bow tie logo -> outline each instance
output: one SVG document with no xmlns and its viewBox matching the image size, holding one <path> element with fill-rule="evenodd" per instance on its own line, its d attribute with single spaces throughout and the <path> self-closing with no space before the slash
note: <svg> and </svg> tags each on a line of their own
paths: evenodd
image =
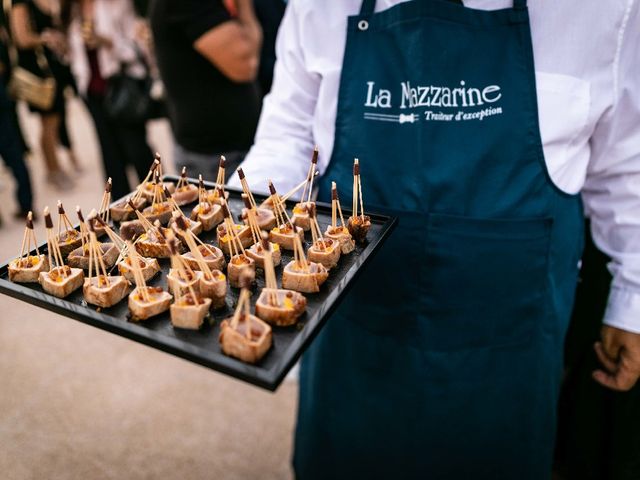
<svg viewBox="0 0 640 480">
<path fill-rule="evenodd" d="M 400 114 L 398 120 L 400 124 L 407 123 L 414 123 L 417 119 L 417 115 L 411 114 L 407 115 L 403 114 Z"/>
<path fill-rule="evenodd" d="M 419 121 L 419 115 L 415 114 L 400 114 L 396 115 L 392 114 L 385 114 L 369 112 L 364 112 L 364 118 L 368 120 L 384 121 L 402 124 L 409 123 L 415 123 Z"/>
</svg>

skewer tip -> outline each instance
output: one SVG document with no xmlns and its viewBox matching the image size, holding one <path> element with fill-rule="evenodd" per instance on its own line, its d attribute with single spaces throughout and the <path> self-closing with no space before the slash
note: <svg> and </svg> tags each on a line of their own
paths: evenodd
<svg viewBox="0 0 640 480">
<path fill-rule="evenodd" d="M 249 197 L 247 194 L 243 193 L 241 196 L 243 200 L 245 207 L 250 210 L 252 207 Z"/>
<path fill-rule="evenodd" d="M 265 231 L 262 231 L 261 234 L 261 243 L 264 250 L 265 248 L 265 251 L 270 251 L 269 236 Z"/>
<path fill-rule="evenodd" d="M 268 184 L 271 195 L 276 195 L 277 193 L 276 189 L 271 180 L 269 180 Z"/>
<path fill-rule="evenodd" d="M 231 214 L 227 204 L 228 203 L 224 202 L 223 207 L 223 214 L 225 218 L 231 218 Z"/>
<path fill-rule="evenodd" d="M 129 206 L 134 212 L 139 211 L 139 210 L 134 204 L 132 200 L 132 197 L 130 197 L 127 199 L 127 203 Z"/>
<path fill-rule="evenodd" d="M 111 193 L 112 189 L 112 179 L 113 178 L 109 177 L 106 183 L 105 190 L 105 192 L 110 193 Z"/>
<path fill-rule="evenodd" d="M 186 178 L 186 166 L 183 166 L 181 172 L 181 177 Z"/>
<path fill-rule="evenodd" d="M 65 211 L 62 203 L 61 200 L 58 200 L 57 204 L 58 212 L 60 215 L 64 215 L 65 213 Z"/>
<path fill-rule="evenodd" d="M 165 197 L 168 199 L 172 198 L 172 195 L 166 186 L 163 186 L 163 189 Z"/>
<path fill-rule="evenodd" d="M 175 223 L 175 224 L 180 230 L 185 231 L 188 229 L 188 226 L 184 216 L 177 212 L 175 212 L 175 217 L 174 215 Z"/>
<path fill-rule="evenodd" d="M 223 155 L 220 156 L 219 164 L 219 168 L 225 168 L 226 161 L 226 157 Z"/>
<path fill-rule="evenodd" d="M 27 215 L 26 221 L 26 225 L 28 229 L 33 230 L 33 215 L 32 211 L 29 211 Z"/>
<path fill-rule="evenodd" d="M 77 215 L 81 223 L 85 221 L 81 209 L 79 205 L 77 205 L 76 208 Z"/>
<path fill-rule="evenodd" d="M 354 159 L 353 171 L 353 175 L 356 176 L 360 174 L 360 170 L 358 158 Z"/>
<path fill-rule="evenodd" d="M 237 171 L 239 179 L 242 180 L 246 177 L 245 176 L 242 168 L 240 167 L 238 167 Z"/>
<path fill-rule="evenodd" d="M 53 228 L 53 222 L 50 213 L 49 207 L 47 205 L 44 210 L 43 217 L 44 215 L 45 225 L 47 229 L 49 229 Z"/>
<path fill-rule="evenodd" d="M 314 148 L 314 149 L 312 157 L 312 162 L 313 164 L 317 164 L 318 160 L 318 156 L 319 152 L 317 144 Z"/>
<path fill-rule="evenodd" d="M 171 255 L 176 256 L 179 254 L 178 251 L 178 243 L 177 239 L 174 237 L 167 240 L 167 243 L 169 247 Z"/>
</svg>

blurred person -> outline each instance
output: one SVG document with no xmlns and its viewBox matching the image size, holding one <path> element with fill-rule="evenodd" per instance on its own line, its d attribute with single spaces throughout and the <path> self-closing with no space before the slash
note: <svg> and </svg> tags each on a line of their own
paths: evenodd
<svg viewBox="0 0 640 480">
<path fill-rule="evenodd" d="M 33 198 L 29 173 L 24 160 L 24 149 L 14 115 L 14 106 L 7 92 L 7 84 L 11 73 L 10 68 L 11 64 L 8 49 L 9 35 L 4 25 L 0 22 L 0 156 L 11 171 L 17 185 L 16 192 L 16 198 L 19 209 L 14 216 L 24 218 L 28 212 L 33 209 Z"/>
<path fill-rule="evenodd" d="M 235 169 L 252 143 L 260 108 L 260 93 L 256 80 L 262 34 L 250 0 L 238 0 L 234 2 L 224 2 L 220 0 L 152 0 L 150 11 L 151 25 L 159 70 L 165 86 L 169 115 L 176 140 L 174 158 L 176 166 L 186 166 L 193 177 L 201 172 L 205 178 L 214 179 L 220 154 L 226 155 L 228 171 Z"/>
<path fill-rule="evenodd" d="M 69 176 L 61 169 L 57 153 L 57 148 L 60 142 L 59 135 L 61 116 L 65 106 L 65 67 L 60 60 L 66 53 L 67 45 L 64 34 L 59 30 L 59 2 L 42 0 L 12 0 L 11 19 L 11 28 L 12 38 L 18 48 L 18 61 L 20 66 L 41 77 L 48 74 L 38 62 L 37 47 L 43 47 L 46 66 L 56 81 L 56 91 L 53 104 L 46 110 L 29 104 L 29 109 L 41 117 L 41 146 L 47 170 L 47 181 L 61 189 L 69 188 L 74 184 Z"/>
<path fill-rule="evenodd" d="M 114 199 L 124 196 L 132 190 L 126 172 L 127 165 L 133 165 L 139 180 L 146 175 L 153 155 L 147 141 L 146 120 L 124 122 L 112 117 L 105 106 L 110 81 L 125 68 L 127 75 L 145 82 L 148 68 L 136 35 L 137 18 L 131 0 L 67 0 L 63 2 L 62 17 L 69 36 L 71 68 L 76 80 L 79 93 L 85 100 L 96 127 L 106 177 L 112 177 Z"/>
<path fill-rule="evenodd" d="M 263 38 L 258 75 L 258 82 L 260 86 L 262 96 L 268 94 L 271 89 L 276 55 L 275 46 L 278 29 L 284 15 L 286 7 L 286 0 L 254 0 L 254 6 L 257 18 L 261 26 L 263 34 Z"/>
</svg>

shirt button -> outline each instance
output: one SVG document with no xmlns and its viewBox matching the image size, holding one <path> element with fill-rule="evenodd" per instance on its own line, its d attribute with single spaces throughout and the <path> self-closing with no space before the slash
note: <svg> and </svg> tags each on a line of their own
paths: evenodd
<svg viewBox="0 0 640 480">
<path fill-rule="evenodd" d="M 369 25 L 367 21 L 366 20 L 362 20 L 358 22 L 358 29 L 361 31 L 365 31 L 368 29 Z"/>
</svg>

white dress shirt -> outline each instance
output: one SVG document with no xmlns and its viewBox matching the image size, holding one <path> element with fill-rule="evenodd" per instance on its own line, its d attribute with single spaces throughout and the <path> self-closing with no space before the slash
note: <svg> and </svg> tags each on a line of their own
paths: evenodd
<svg viewBox="0 0 640 480">
<path fill-rule="evenodd" d="M 529 0 L 541 133 L 547 167 L 552 181 L 562 190 L 572 193 L 582 191 L 587 213 L 591 219 L 594 239 L 599 248 L 612 258 L 610 269 L 614 276 L 604 323 L 640 334 L 640 0 L 564 0 L 560 2 Z M 254 144 L 242 166 L 250 184 L 256 191 L 266 191 L 266 178 L 271 178 L 280 192 L 285 192 L 305 178 L 313 145 L 318 145 L 320 153 L 318 165 L 320 174 L 326 169 L 332 152 L 340 75 L 346 38 L 347 17 L 358 13 L 362 0 L 291 0 L 279 31 L 273 88 L 265 101 Z M 510 7 L 513 0 L 463 0 L 467 7 L 488 10 Z M 377 0 L 376 12 L 386 9 L 404 0 Z M 230 183 L 239 185 L 235 176 Z"/>
</svg>

